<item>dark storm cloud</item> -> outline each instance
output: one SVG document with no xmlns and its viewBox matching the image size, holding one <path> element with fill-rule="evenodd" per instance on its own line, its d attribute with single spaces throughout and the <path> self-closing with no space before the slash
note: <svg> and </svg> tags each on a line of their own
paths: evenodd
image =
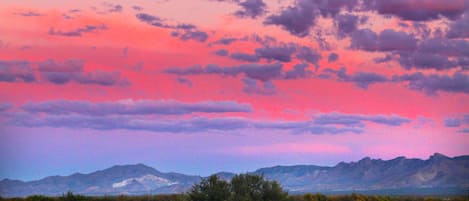
<svg viewBox="0 0 469 201">
<path fill-rule="evenodd" d="M 357 72 L 353 74 L 347 74 L 346 70 L 345 68 L 341 68 L 340 70 L 329 69 L 325 69 L 323 72 L 323 77 L 329 79 L 330 75 L 334 75 L 337 79 L 338 81 L 345 82 L 350 82 L 354 83 L 357 87 L 364 89 L 367 89 L 369 85 L 373 84 L 386 82 L 390 80 L 384 76 L 379 74 L 368 72 Z"/>
<path fill-rule="evenodd" d="M 243 84 L 244 84 L 243 88 L 243 92 L 244 92 L 247 94 L 268 95 L 273 95 L 277 92 L 275 87 L 272 81 L 260 82 L 256 80 L 249 78 L 243 78 Z"/>
<path fill-rule="evenodd" d="M 249 64 L 242 64 L 237 66 L 227 67 L 220 67 L 214 64 L 210 64 L 204 67 L 198 66 L 183 68 L 178 67 L 168 68 L 163 71 L 166 73 L 180 75 L 190 75 L 213 74 L 217 74 L 225 76 L 235 76 L 239 74 L 244 74 L 246 77 L 264 82 L 273 79 L 280 78 L 282 74 L 282 69 L 283 65 L 281 63 L 269 64 L 262 64 L 253 63 Z"/>
<path fill-rule="evenodd" d="M 255 18 L 264 14 L 265 13 L 266 5 L 263 1 L 264 0 L 247 0 L 243 1 L 238 3 L 238 4 L 242 9 L 235 12 L 235 15 L 239 17 L 244 17 Z"/>
<path fill-rule="evenodd" d="M 247 104 L 241 104 L 231 101 L 209 101 L 194 103 L 187 103 L 169 100 L 165 101 L 157 101 L 147 100 L 133 101 L 103 102 L 95 103 L 87 101 L 76 101 L 61 100 L 57 101 L 49 101 L 36 103 L 32 102 L 26 104 L 21 107 L 22 110 L 32 113 L 41 113 L 57 115 L 66 115 L 73 114 L 95 116 L 120 115 L 150 115 L 154 114 L 175 115 L 179 115 L 195 113 L 215 113 L 238 112 L 252 112 L 251 106 Z"/>
<path fill-rule="evenodd" d="M 462 93 L 469 94 L 469 80 L 468 75 L 460 72 L 457 72 L 452 75 L 453 76 L 432 74 L 430 75 L 425 75 L 419 72 L 419 73 L 400 75 L 402 76 L 394 76 L 392 81 L 399 81 L 408 82 L 408 86 L 410 89 L 424 92 L 430 95 L 434 95 L 441 91 L 445 92 L 456 93 Z"/>
<path fill-rule="evenodd" d="M 26 61 L 4 61 L 0 60 L 0 82 L 32 82 L 36 80 L 33 69 L 32 68 L 30 62 Z"/>
<path fill-rule="evenodd" d="M 84 27 L 73 30 L 67 31 L 57 30 L 53 27 L 51 27 L 48 33 L 50 35 L 62 36 L 71 37 L 80 37 L 85 33 L 96 33 L 102 30 L 107 30 L 108 28 L 106 25 L 102 24 L 100 25 L 87 25 Z"/>
<path fill-rule="evenodd" d="M 43 62 L 38 63 L 38 70 L 41 76 L 50 82 L 59 85 L 68 83 L 72 81 L 81 84 L 92 84 L 106 86 L 126 86 L 130 84 L 128 80 L 120 76 L 119 72 L 112 72 L 96 71 L 84 72 L 84 62 L 80 60 L 66 60 L 62 62 L 57 62 L 53 60 L 48 60 Z"/>
</svg>

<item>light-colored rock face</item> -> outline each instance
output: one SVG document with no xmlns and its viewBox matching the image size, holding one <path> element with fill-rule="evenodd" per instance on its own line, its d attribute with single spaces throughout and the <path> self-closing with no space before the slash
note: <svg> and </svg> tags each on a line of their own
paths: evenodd
<svg viewBox="0 0 469 201">
<path fill-rule="evenodd" d="M 132 178 L 126 179 L 122 181 L 111 184 L 113 188 L 122 188 L 127 186 L 133 182 L 137 182 L 150 189 L 158 188 L 160 187 L 173 185 L 178 183 L 179 182 L 174 182 L 167 179 L 152 175 L 148 174 L 150 175 L 145 175 L 141 177 L 136 178 Z"/>
</svg>

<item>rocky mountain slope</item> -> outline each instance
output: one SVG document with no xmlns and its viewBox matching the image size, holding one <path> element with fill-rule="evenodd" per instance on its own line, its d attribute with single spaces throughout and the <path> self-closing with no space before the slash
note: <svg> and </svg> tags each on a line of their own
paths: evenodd
<svg viewBox="0 0 469 201">
<path fill-rule="evenodd" d="M 443 193 L 449 189 L 464 194 L 469 192 L 469 156 L 449 157 L 436 153 L 426 160 L 416 159 L 408 159 L 404 157 L 400 157 L 390 160 L 372 159 L 367 157 L 357 162 L 346 163 L 342 162 L 332 167 L 317 166 L 313 165 L 279 166 L 259 169 L 250 173 L 262 175 L 268 179 L 280 182 L 284 188 L 292 193 L 309 192 L 337 193 L 354 191 L 361 192 L 404 192 L 417 193 L 421 190 L 429 189 Z M 52 176 L 39 180 L 27 182 L 5 179 L 0 182 L 0 195 L 5 197 L 24 196 L 35 194 L 58 195 L 68 191 L 81 194 L 94 195 L 139 194 L 178 193 L 187 191 L 193 184 L 199 182 L 202 177 L 173 173 L 163 173 L 142 164 L 132 165 L 115 166 L 88 174 L 77 173 L 69 176 Z M 236 174 L 221 171 L 218 176 L 223 179 L 228 180 Z"/>
</svg>

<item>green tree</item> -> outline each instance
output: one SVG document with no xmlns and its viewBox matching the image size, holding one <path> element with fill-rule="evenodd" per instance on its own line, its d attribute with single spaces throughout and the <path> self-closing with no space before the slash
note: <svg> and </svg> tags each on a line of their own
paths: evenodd
<svg viewBox="0 0 469 201">
<path fill-rule="evenodd" d="M 304 195 L 303 198 L 306 201 L 326 201 L 328 200 L 326 196 L 318 193 L 314 194 L 314 195 L 310 193 L 308 193 Z"/>
<path fill-rule="evenodd" d="M 281 187 L 277 182 L 273 181 L 269 181 L 265 180 L 262 176 L 249 174 L 241 174 L 232 178 L 231 183 L 231 189 L 232 195 L 231 200 L 234 201 L 284 201 L 288 199 L 288 195 Z"/>
<path fill-rule="evenodd" d="M 188 194 L 191 201 L 225 201 L 229 199 L 231 193 L 230 192 L 230 187 L 229 183 L 223 180 L 219 179 L 217 175 L 213 175 L 206 179 L 204 179 L 198 184 L 194 185 Z"/>
</svg>

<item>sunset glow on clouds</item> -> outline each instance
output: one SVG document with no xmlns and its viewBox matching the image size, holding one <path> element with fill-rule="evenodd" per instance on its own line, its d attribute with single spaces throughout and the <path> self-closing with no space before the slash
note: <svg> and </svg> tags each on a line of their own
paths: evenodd
<svg viewBox="0 0 469 201">
<path fill-rule="evenodd" d="M 469 154 L 469 2 L 465 0 L 360 0 L 286 0 L 278 1 L 256 0 L 220 0 L 98 1 L 48 1 L 6 0 L 0 6 L 0 161 L 0 177 L 30 180 L 53 174 L 70 174 L 78 171 L 85 172 L 117 164 L 144 163 L 161 170 L 206 175 L 219 171 L 240 172 L 271 165 L 290 164 L 314 164 L 333 165 L 343 161 L 357 160 L 366 156 L 387 159 L 400 156 L 425 158 L 437 151 L 450 156 Z"/>
</svg>

